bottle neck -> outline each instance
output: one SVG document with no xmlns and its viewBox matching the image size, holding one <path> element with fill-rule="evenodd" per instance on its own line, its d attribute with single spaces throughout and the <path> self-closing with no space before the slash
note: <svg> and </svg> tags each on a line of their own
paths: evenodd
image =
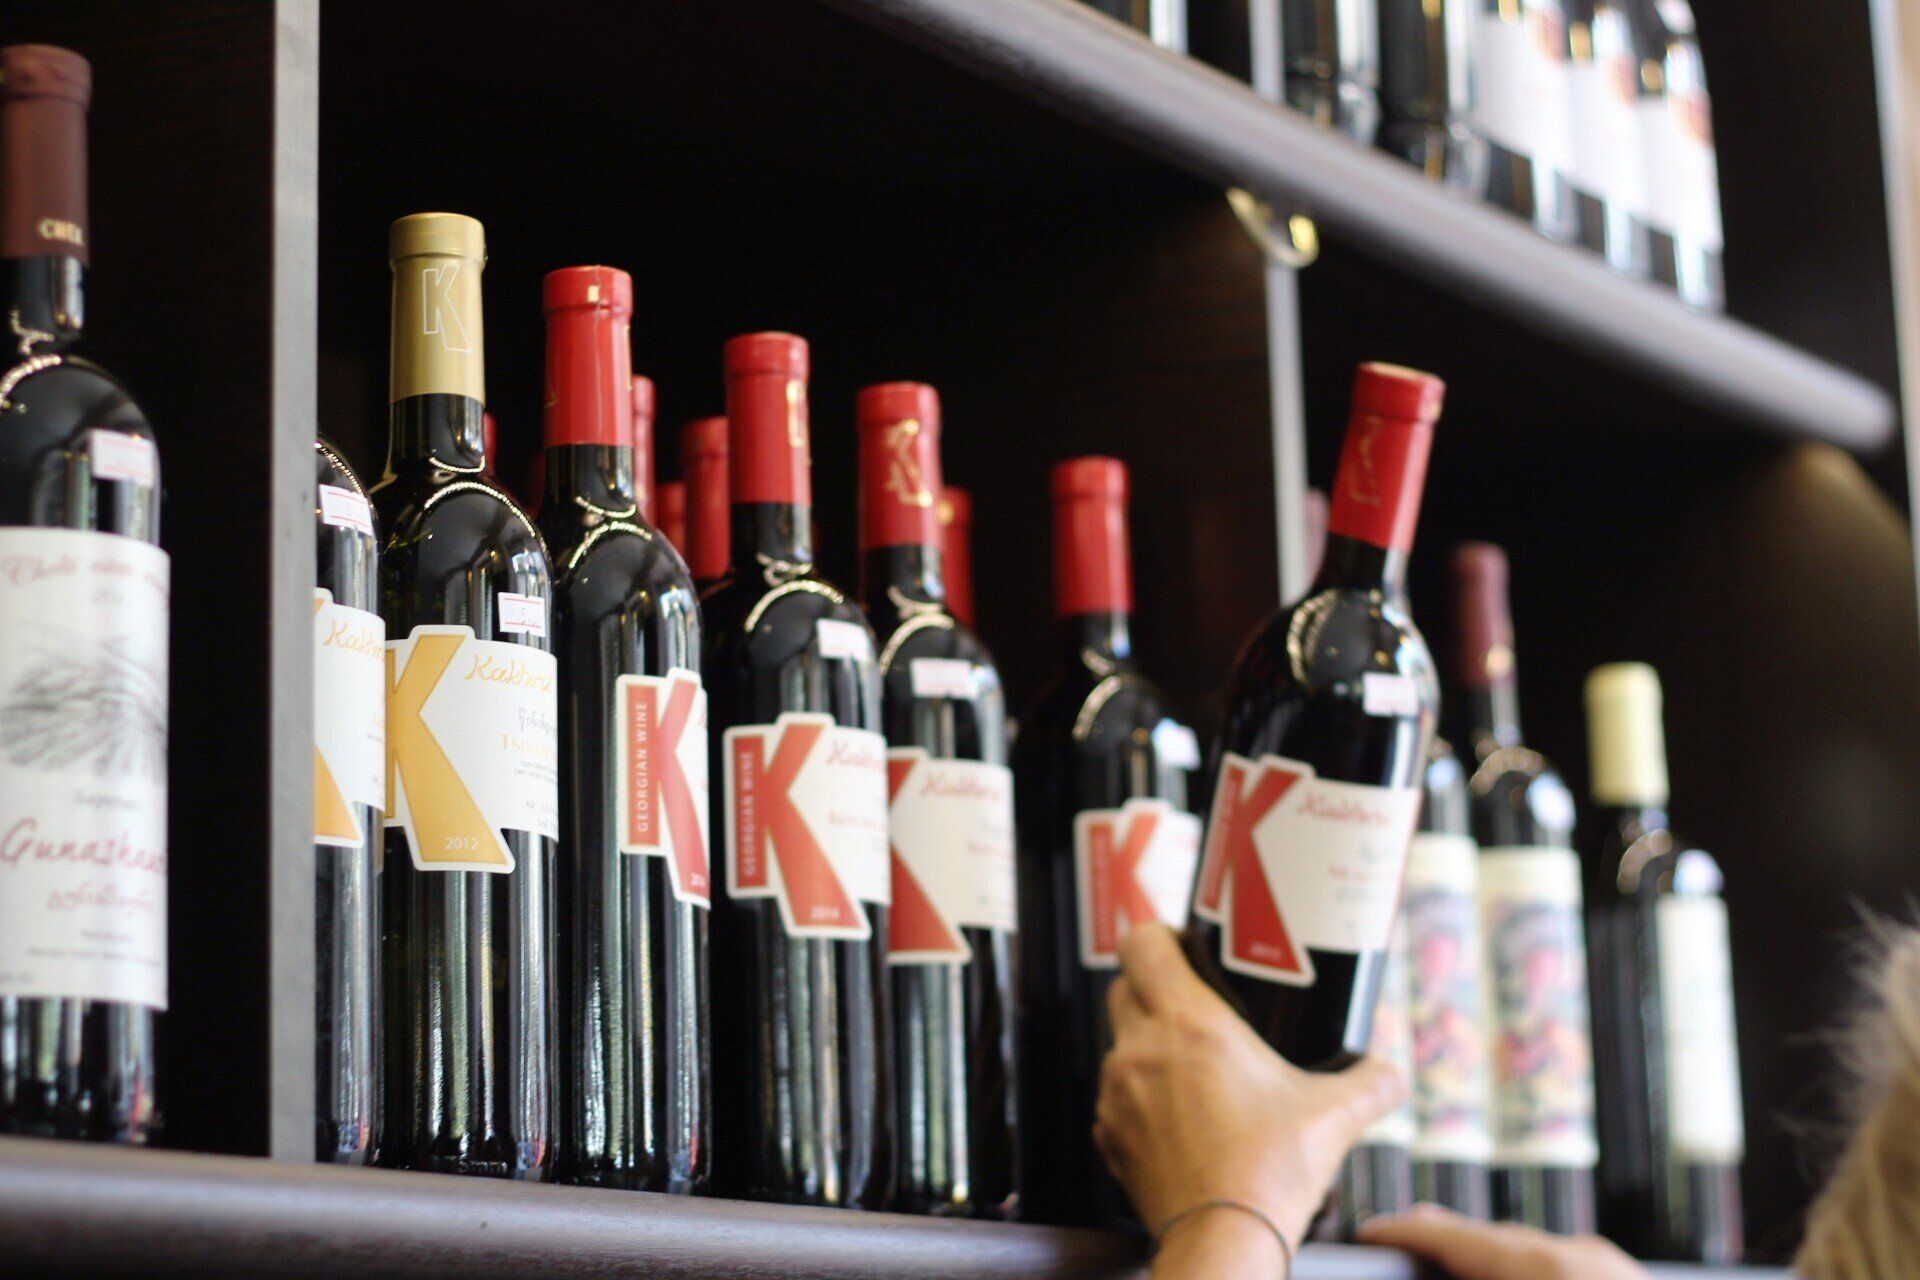
<svg viewBox="0 0 1920 1280">
<path fill-rule="evenodd" d="M 467 396 L 433 393 L 405 397 L 391 404 L 390 413 L 391 428 L 387 472 L 394 476 L 420 467 L 479 474 L 487 468 L 482 402 Z"/>
<path fill-rule="evenodd" d="M 756 573 L 769 564 L 812 566 L 813 544 L 810 506 L 790 503 L 746 502 L 732 504 L 730 519 L 730 564 L 737 573 Z"/>
<path fill-rule="evenodd" d="M 934 546 L 902 544 L 869 548 L 864 554 L 862 564 L 862 597 L 870 611 L 875 613 L 900 612 L 902 604 L 944 607 L 947 600 L 942 552 Z"/>
<path fill-rule="evenodd" d="M 549 445 L 544 451 L 543 510 L 576 514 L 589 518 L 630 518 L 637 513 L 638 502 L 632 449 L 623 446 L 595 444 Z"/>
<path fill-rule="evenodd" d="M 0 296 L 5 296 L 9 334 L 6 345 L 10 352 L 33 350 L 64 350 L 80 338 L 84 325 L 84 265 L 75 258 L 51 253 L 18 258 L 0 259 Z"/>
<path fill-rule="evenodd" d="M 1378 545 L 1358 538 L 1342 535 L 1329 535 L 1315 582 L 1315 591 L 1334 589 L 1376 590 L 1395 598 L 1404 598 L 1408 552 L 1402 549 Z"/>
<path fill-rule="evenodd" d="M 1478 757 L 1483 759 L 1497 749 L 1515 747 L 1522 744 L 1517 687 L 1517 681 L 1509 675 L 1485 686 L 1471 690 L 1469 700 L 1472 716 L 1471 731 L 1474 749 Z"/>
<path fill-rule="evenodd" d="M 1116 610 L 1098 610 L 1057 616 L 1055 620 L 1056 641 L 1060 657 L 1068 666 L 1082 666 L 1098 670 L 1104 667 L 1128 667 L 1131 663 L 1130 613 Z"/>
</svg>

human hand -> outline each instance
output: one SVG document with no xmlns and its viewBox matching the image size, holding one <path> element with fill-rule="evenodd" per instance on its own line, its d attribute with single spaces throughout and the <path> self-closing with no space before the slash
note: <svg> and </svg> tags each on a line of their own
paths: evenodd
<svg viewBox="0 0 1920 1280">
<path fill-rule="evenodd" d="M 1457 1280 L 1648 1280 L 1643 1267 L 1610 1242 L 1595 1236 L 1561 1237 L 1515 1224 L 1493 1224 L 1476 1221 L 1436 1206 L 1422 1204 L 1406 1214 L 1372 1219 L 1358 1229 L 1363 1243 L 1398 1248 L 1431 1260 Z"/>
<path fill-rule="evenodd" d="M 1215 1197 L 1238 1201 L 1266 1215 L 1295 1249 L 1337 1174 L 1341 1161 L 1364 1128 L 1403 1099 L 1407 1086 L 1393 1066 L 1369 1058 L 1340 1073 L 1308 1073 L 1283 1060 L 1191 969 L 1170 930 L 1156 925 L 1134 927 L 1120 946 L 1121 973 L 1107 998 L 1115 1040 L 1103 1066 L 1094 1133 L 1096 1143 L 1150 1231 L 1156 1234 L 1176 1214 Z"/>
</svg>

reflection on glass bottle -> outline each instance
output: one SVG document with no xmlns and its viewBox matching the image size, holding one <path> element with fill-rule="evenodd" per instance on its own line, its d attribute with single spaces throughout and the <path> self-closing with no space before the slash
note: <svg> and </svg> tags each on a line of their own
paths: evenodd
<svg viewBox="0 0 1920 1280">
<path fill-rule="evenodd" d="M 1091 7 L 1131 26 L 1149 36 L 1154 43 L 1177 53 L 1185 53 L 1187 45 L 1186 0 L 1083 0 Z"/>
<path fill-rule="evenodd" d="M 1378 141 L 1381 148 L 1420 168 L 1430 179 L 1476 194 L 1484 192 L 1488 176 L 1488 143 L 1471 128 L 1470 58 L 1476 9 L 1473 0 L 1379 0 L 1379 78 L 1382 118 Z"/>
<path fill-rule="evenodd" d="M 1281 49 L 1283 61 L 1285 101 L 1317 122 L 1370 145 L 1374 141 L 1381 120 L 1379 30 L 1372 0 L 1281 0 Z"/>
<path fill-rule="evenodd" d="M 1491 145 L 1491 171 L 1487 191 L 1489 201 L 1531 221 L 1539 231 L 1556 239 L 1571 240 L 1575 236 L 1574 209 L 1568 179 L 1570 141 L 1567 21 L 1561 0 L 1481 0 L 1472 40 L 1474 127 Z"/>
</svg>

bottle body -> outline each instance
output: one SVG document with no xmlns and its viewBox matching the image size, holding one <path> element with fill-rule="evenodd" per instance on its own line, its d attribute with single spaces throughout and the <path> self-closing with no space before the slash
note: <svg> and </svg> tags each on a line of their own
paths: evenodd
<svg viewBox="0 0 1920 1280">
<path fill-rule="evenodd" d="M 1334 1203 L 1338 1239 L 1352 1239 L 1360 1225 L 1372 1217 L 1401 1213 L 1413 1207 L 1415 1191 L 1411 1150 L 1417 1131 L 1412 1097 L 1367 1126 L 1343 1163 Z M 1407 935 L 1402 924 L 1396 923 L 1382 970 L 1368 1053 L 1393 1065 L 1405 1079 L 1412 1080 L 1415 1068 L 1411 1035 Z"/>
<path fill-rule="evenodd" d="M 1724 308 L 1723 238 L 1717 166 L 1705 72 L 1691 8 L 1685 0 L 1654 0 L 1641 11 L 1649 27 L 1643 52 L 1643 79 L 1661 89 L 1642 98 L 1643 144 L 1646 153 L 1652 278 L 1674 289 L 1687 304 L 1712 311 Z"/>
<path fill-rule="evenodd" d="M 160 1124 L 155 1095 L 155 1020 L 167 1003 L 168 557 L 159 549 L 161 476 L 153 429 L 116 377 L 71 351 L 81 331 L 86 243 L 86 111 L 92 79 L 84 58 L 46 45 L 0 48 L 0 103 L 9 147 L 0 151 L 0 287 L 14 327 L 0 365 L 0 398 L 8 428 L 0 434 L 0 548 L 16 567 L 0 587 L 0 821 L 12 839 L 49 847 L 82 843 L 121 850 L 106 867 L 13 855 L 0 900 L 0 1132 L 135 1143 L 148 1141 Z M 43 904 L 57 898 L 89 904 L 79 911 L 49 912 Z M 102 956 L 93 940 L 104 934 L 116 939 L 114 954 Z"/>
<path fill-rule="evenodd" d="M 1281 0 L 1281 34 L 1286 102 L 1324 127 L 1332 128 L 1366 145 L 1372 145 L 1381 122 L 1379 29 L 1370 0 Z"/>
<path fill-rule="evenodd" d="M 1574 203 L 1568 178 L 1571 131 L 1568 69 L 1569 49 L 1566 16 L 1560 0 L 1480 0 L 1473 38 L 1473 126 L 1489 143 L 1488 201 L 1531 221 L 1539 231 L 1555 239 L 1572 240 L 1576 233 Z"/>
<path fill-rule="evenodd" d="M 1473 0 L 1379 0 L 1380 92 L 1382 116 L 1378 146 L 1422 170 L 1431 181 L 1478 195 L 1485 191 L 1489 170 L 1488 143 L 1472 126 L 1470 59 L 1478 8 Z"/>
<path fill-rule="evenodd" d="M 315 781 L 315 1156 L 321 1162 L 363 1164 L 371 1159 L 378 1140 L 381 1037 L 379 962 L 379 879 L 387 782 L 385 628 L 379 609 L 379 544 L 377 527 L 361 482 L 338 452 L 323 440 L 316 442 L 316 583 L 314 605 Z"/>
</svg>

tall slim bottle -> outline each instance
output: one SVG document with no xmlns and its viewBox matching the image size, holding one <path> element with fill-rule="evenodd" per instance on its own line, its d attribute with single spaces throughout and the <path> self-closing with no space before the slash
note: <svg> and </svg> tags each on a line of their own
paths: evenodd
<svg viewBox="0 0 1920 1280">
<path fill-rule="evenodd" d="M 949 485 L 941 490 L 939 500 L 943 576 L 946 587 L 947 610 L 963 626 L 971 630 L 975 624 L 974 586 L 972 568 L 972 531 L 973 515 L 971 495 L 967 490 Z"/>
<path fill-rule="evenodd" d="M 390 443 L 385 475 L 370 494 L 387 534 L 381 557 L 381 611 L 387 623 L 389 785 L 382 890 L 385 1079 L 380 1162 L 399 1167 L 527 1180 L 546 1177 L 554 1148 L 555 1031 L 551 891 L 558 826 L 557 670 L 550 643 L 551 578 L 545 544 L 529 517 L 486 472 L 481 416 L 485 398 L 480 280 L 485 253 L 481 224 L 458 214 L 428 213 L 403 217 L 391 227 L 393 298 Z"/>
<path fill-rule="evenodd" d="M 73 350 L 82 333 L 88 248 L 86 121 L 92 70 L 79 54 L 42 44 L 0 47 L 0 299 L 12 331 L 0 366 L 0 548 L 11 570 L 0 577 L 0 830 L 10 844 L 0 862 L 0 1132 L 143 1143 L 156 1130 L 154 1023 L 167 1004 L 167 779 L 169 559 L 158 546 L 162 475 L 153 430 L 118 378 Z M 110 861 L 80 862 L 55 856 L 60 849 L 110 849 Z"/>
<path fill-rule="evenodd" d="M 1594 669 L 1586 685 L 1595 820 L 1589 922 L 1593 958 L 1594 1038 L 1600 1073 L 1601 1215 L 1604 1230 L 1638 1256 L 1724 1265 L 1739 1262 L 1743 1249 L 1739 1175 L 1744 1139 L 1726 907 L 1721 898 L 1722 873 L 1712 856 L 1675 838 L 1667 819 L 1668 787 L 1659 678 L 1650 666 L 1624 662 Z"/>
<path fill-rule="evenodd" d="M 1425 802 L 1409 854 L 1400 912 L 1408 959 L 1409 1019 L 1413 1046 L 1412 1095 L 1415 1125 L 1412 1154 L 1416 1198 L 1481 1220 L 1491 1216 L 1491 1081 L 1489 1068 L 1484 960 L 1478 898 L 1478 847 L 1473 839 L 1466 772 L 1446 742 L 1437 736 L 1425 770 Z"/>
<path fill-rule="evenodd" d="M 1488 142 L 1472 128 L 1471 59 L 1478 0 L 1378 0 L 1381 123 L 1377 145 L 1422 170 L 1429 179 L 1477 195 L 1485 190 L 1488 174 Z"/>
<path fill-rule="evenodd" d="M 1595 1221 L 1593 1170 L 1597 1159 L 1580 865 L 1572 846 L 1575 811 L 1571 794 L 1547 760 L 1524 743 L 1520 728 L 1505 554 L 1496 546 L 1474 543 L 1457 549 L 1452 563 L 1459 630 L 1459 683 L 1468 695 L 1474 771 L 1469 782 L 1475 835 L 1480 844 L 1479 894 L 1489 969 L 1494 1057 L 1494 1197 L 1497 1216 L 1559 1233 L 1591 1232 Z"/>
<path fill-rule="evenodd" d="M 360 480 L 333 446 L 316 441 L 316 578 L 313 613 L 316 1060 L 315 1065 L 316 1160 L 364 1165 L 375 1150 L 379 1112 L 379 869 L 387 782 L 385 624 L 379 614 L 378 537 L 372 509 Z"/>
<path fill-rule="evenodd" d="M 1217 773 L 1187 950 L 1197 970 L 1280 1053 L 1307 1070 L 1338 1070 L 1367 1050 L 1403 869 L 1421 801 L 1420 784 L 1438 710 L 1438 684 L 1428 649 L 1408 611 L 1403 585 L 1444 385 L 1431 375 L 1390 365 L 1365 364 L 1357 371 L 1349 426 L 1329 510 L 1327 547 L 1315 582 L 1303 599 L 1275 614 L 1246 644 L 1229 686 L 1226 721 L 1216 751 Z"/>
<path fill-rule="evenodd" d="M 877 634 L 888 757 L 893 894 L 889 923 L 896 1040 L 894 1079 L 898 1106 L 896 1207 L 911 1211 L 1005 1217 L 1016 1210 L 1014 1073 L 1016 912 L 1012 775 L 1005 764 L 1007 733 L 1004 693 L 991 655 L 947 609 L 939 512 L 941 415 L 935 390 L 917 382 L 867 386 L 856 398 L 860 469 L 859 503 L 863 598 Z"/>
<path fill-rule="evenodd" d="M 1673 288 L 1688 305 L 1715 311 L 1724 307 L 1723 236 L 1717 162 L 1706 76 L 1692 10 L 1686 0 L 1640 0 L 1646 30 L 1642 76 L 1661 90 L 1641 99 L 1651 234 L 1652 278 Z"/>
<path fill-rule="evenodd" d="M 1016 784 L 1023 1028 L 1020 1035 L 1024 1216 L 1046 1222 L 1091 1224 L 1124 1220 L 1127 1205 L 1090 1140 L 1100 1063 L 1110 1039 L 1105 994 L 1118 970 L 1118 943 L 1132 924 L 1159 921 L 1179 929 L 1185 921 L 1202 825 L 1190 811 L 1189 784 L 1200 757 L 1192 731 L 1172 717 L 1162 694 L 1136 668 L 1130 633 L 1134 599 L 1126 516 L 1128 478 L 1124 465 L 1110 458 L 1079 458 L 1056 465 L 1052 473 L 1055 642 L 1058 670 L 1023 722 L 1012 751 Z"/>
<path fill-rule="evenodd" d="M 1640 102 L 1645 89 L 1641 82 L 1637 0 L 1578 0 L 1570 9 L 1574 166 L 1580 193 L 1580 242 L 1602 253 L 1615 270 L 1638 279 L 1648 275 L 1652 266 L 1648 215 L 1647 168 L 1643 151 Z"/>
<path fill-rule="evenodd" d="M 1573 240 L 1576 234 L 1574 201 L 1569 180 L 1571 139 L 1568 60 L 1571 55 L 1563 0 L 1480 0 L 1473 45 L 1473 126 L 1491 145 L 1488 201 L 1531 221 L 1538 230 L 1554 239 Z"/>
<path fill-rule="evenodd" d="M 553 643 L 560 670 L 561 832 L 557 879 L 561 1056 L 559 1177 L 581 1184 L 679 1192 L 701 1192 L 709 1178 L 712 1117 L 709 1058 L 708 922 L 711 903 L 706 695 L 702 686 L 699 605 L 683 562 L 640 512 L 635 412 L 651 412 L 650 383 L 628 374 L 631 277 L 615 268 L 585 265 L 551 272 L 542 289 L 547 321 L 544 497 L 540 524 L 553 562 Z"/>
<path fill-rule="evenodd" d="M 891 1005 L 887 947 L 891 893 L 886 753 L 873 634 L 858 606 L 814 571 L 807 402 L 808 347 L 789 333 L 736 336 L 726 347 L 732 559 L 725 579 L 705 593 L 707 676 L 714 730 L 712 771 L 723 780 L 713 829 L 725 852 L 726 894 L 716 913 L 713 964 L 716 1022 L 716 1177 L 726 1194 L 797 1203 L 881 1208 L 892 1188 Z"/>
<path fill-rule="evenodd" d="M 695 582 L 703 591 L 728 577 L 731 563 L 731 507 L 729 491 L 729 427 L 727 418 L 717 416 L 696 420 L 685 427 L 682 439 L 683 471 L 686 487 L 686 559 Z"/>
</svg>

